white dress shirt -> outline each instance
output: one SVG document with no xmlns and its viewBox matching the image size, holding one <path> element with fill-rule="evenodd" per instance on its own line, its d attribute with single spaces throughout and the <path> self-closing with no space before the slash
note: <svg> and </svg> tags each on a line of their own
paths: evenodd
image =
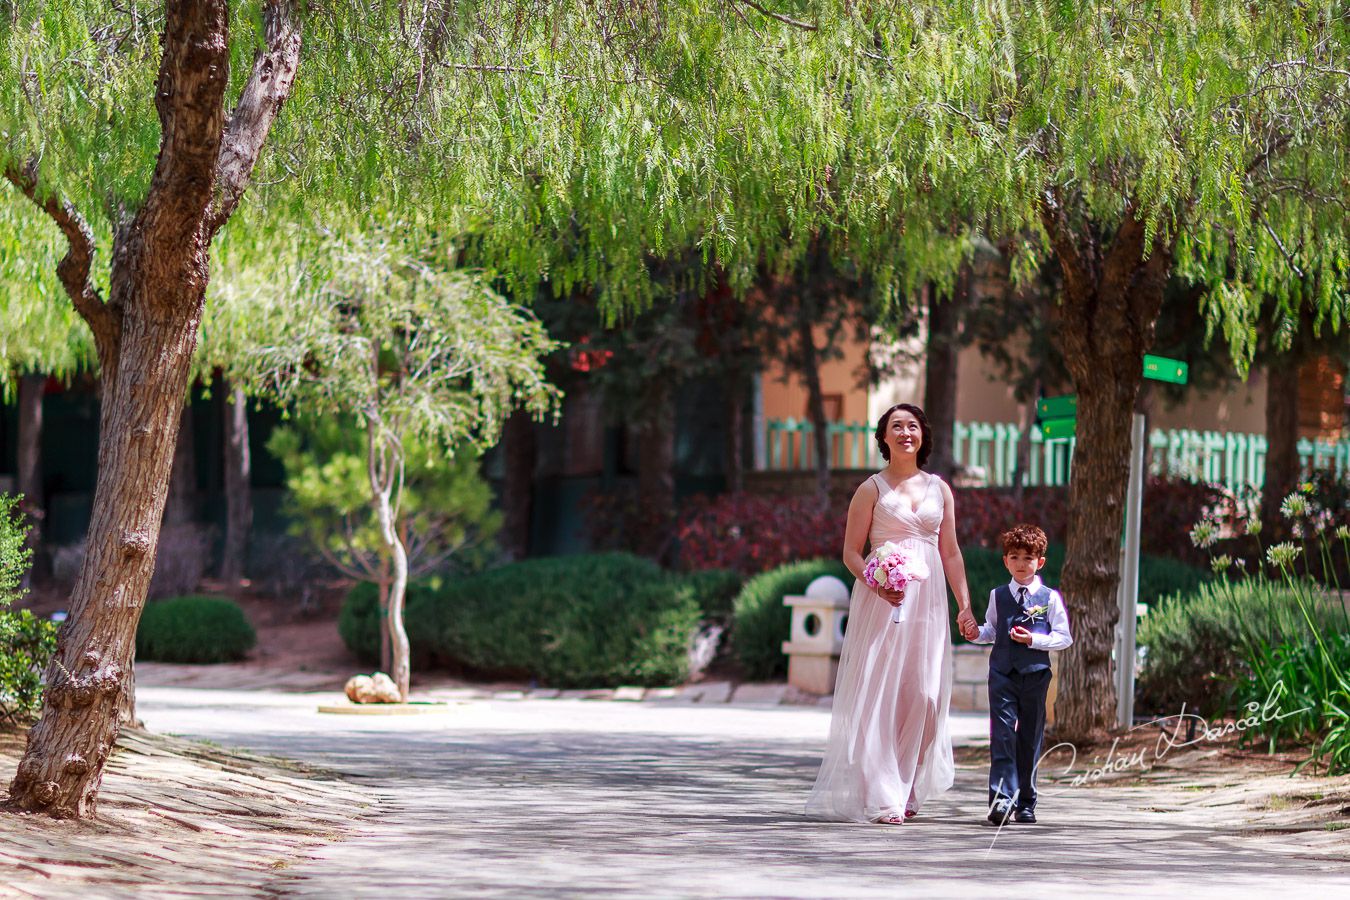
<svg viewBox="0 0 1350 900">
<path fill-rule="evenodd" d="M 1051 630 L 1049 634 L 1032 633 L 1030 649 L 1048 651 L 1061 650 L 1073 644 L 1067 612 L 1063 599 L 1057 590 L 1050 589 L 1050 597 L 1047 603 L 1046 620 Z M 995 597 L 997 588 L 990 593 L 986 622 L 979 627 L 979 634 L 973 643 L 989 644 L 994 642 L 997 631 L 997 617 Z M 1032 581 L 1025 585 L 1018 583 L 1015 579 L 1010 581 L 1008 586 L 1014 598 L 1018 597 L 1018 591 L 1025 588 L 1029 597 L 1041 590 L 1042 582 L 1039 576 L 1033 576 Z"/>
</svg>

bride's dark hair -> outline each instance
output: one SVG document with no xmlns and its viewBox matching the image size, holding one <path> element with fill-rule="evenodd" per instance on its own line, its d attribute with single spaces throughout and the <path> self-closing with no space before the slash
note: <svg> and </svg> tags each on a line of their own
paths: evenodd
<svg viewBox="0 0 1350 900">
<path fill-rule="evenodd" d="M 925 465 L 932 452 L 933 440 L 931 427 L 925 414 L 921 408 L 913 404 L 899 403 L 888 409 L 878 420 L 875 433 L 875 439 L 883 458 L 889 462 L 890 458 L 890 451 L 885 441 L 886 431 L 891 415 L 897 411 L 903 410 L 912 414 L 918 422 L 921 430 L 921 446 L 917 454 L 917 465 L 921 468 Z"/>
</svg>

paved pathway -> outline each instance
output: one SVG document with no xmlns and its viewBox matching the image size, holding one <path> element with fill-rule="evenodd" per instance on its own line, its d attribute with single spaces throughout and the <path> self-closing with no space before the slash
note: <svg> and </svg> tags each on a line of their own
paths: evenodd
<svg viewBox="0 0 1350 900">
<path fill-rule="evenodd" d="M 799 814 L 824 742 L 829 711 L 809 708 L 542 700 L 468 700 L 443 714 L 414 717 L 319 716 L 315 696 L 144 687 L 137 708 L 149 727 L 315 762 L 343 773 L 384 800 L 384 814 L 347 840 L 311 851 L 312 859 L 279 872 L 270 890 L 285 897 L 469 897 L 534 895 L 580 897 L 955 897 L 1062 892 L 1077 898 L 1159 896 L 1243 898 L 1315 892 L 1318 900 L 1350 896 L 1350 860 L 1299 856 L 1236 836 L 1220 816 L 1241 817 L 1241 807 L 1205 808 L 1198 793 L 1158 788 L 1065 788 L 1041 801 L 1042 824 L 997 830 L 981 823 L 985 773 L 978 764 L 959 768 L 956 787 L 903 828 L 810 822 Z M 953 719 L 957 741 L 976 740 L 987 729 L 984 718 L 966 714 Z"/>
</svg>

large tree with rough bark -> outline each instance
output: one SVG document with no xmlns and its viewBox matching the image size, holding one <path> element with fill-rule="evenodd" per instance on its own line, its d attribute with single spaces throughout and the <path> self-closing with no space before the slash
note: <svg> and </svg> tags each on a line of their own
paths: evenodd
<svg viewBox="0 0 1350 900">
<path fill-rule="evenodd" d="M 764 245 L 781 242 L 836 148 L 829 118 L 836 61 L 865 53 L 870 27 L 839 4 L 821 5 L 842 27 L 827 29 L 745 0 L 693 3 L 484 0 L 464 3 L 172 0 L 162 6 L 64 0 L 10 4 L 0 22 L 0 169 L 9 183 L 47 215 L 67 245 L 54 271 L 93 338 L 102 381 L 99 469 L 85 559 L 49 678 L 44 710 L 10 789 L 14 805 L 59 816 L 92 815 L 102 772 L 129 692 L 134 632 L 153 567 L 177 430 L 217 243 L 264 251 L 277 235 L 232 222 L 247 194 L 269 211 L 256 220 L 273 230 L 321 205 L 347 204 L 328 224 L 340 227 L 402 209 L 412 226 L 445 232 L 486 224 L 483 245 L 513 287 L 549 279 L 562 294 L 578 284 L 604 280 L 606 305 L 640 304 L 650 295 L 647 256 L 671 246 L 707 247 L 743 275 L 754 270 Z M 746 172 L 775 173 L 757 204 L 736 187 Z M 783 104 L 782 118 L 750 115 L 767 104 Z"/>
<path fill-rule="evenodd" d="M 1074 617 L 1075 643 L 1065 654 L 1056 709 L 1056 725 L 1067 737 L 1098 737 L 1114 725 L 1115 694 L 1110 657 L 1116 623 L 1119 545 L 1125 506 L 1131 420 L 1169 276 L 1197 283 L 1210 323 L 1230 341 L 1237 366 L 1245 368 L 1256 345 L 1258 313 L 1265 298 L 1284 311 L 1311 302 L 1333 328 L 1346 318 L 1345 280 L 1349 267 L 1344 194 L 1350 174 L 1350 18 L 1339 3 L 1153 2 L 1096 5 L 1022 4 L 1015 12 L 999 4 L 981 4 L 974 19 L 949 4 L 934 4 L 924 44 L 932 54 L 933 99 L 923 113 L 944 156 L 929 169 L 932 191 L 954 198 L 953 212 L 997 235 L 1033 230 L 1061 268 L 1062 294 L 1052 309 L 1054 334 L 1078 397 L 1077 445 L 1071 479 L 1069 538 L 1062 587 Z"/>
</svg>

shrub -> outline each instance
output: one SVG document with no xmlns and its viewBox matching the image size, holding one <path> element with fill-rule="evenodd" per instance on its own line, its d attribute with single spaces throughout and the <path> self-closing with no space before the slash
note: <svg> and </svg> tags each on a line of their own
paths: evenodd
<svg viewBox="0 0 1350 900">
<path fill-rule="evenodd" d="M 1301 643 L 1307 636 L 1307 624 L 1300 609 L 1296 591 L 1286 584 L 1251 577 L 1234 583 L 1212 581 L 1201 584 L 1193 593 L 1170 595 L 1152 607 L 1140 623 L 1137 643 L 1147 648 L 1138 683 L 1139 706 L 1158 713 L 1175 714 L 1184 701 L 1189 709 L 1209 714 L 1230 710 L 1236 683 L 1252 674 L 1247 649 L 1254 639 L 1274 647 L 1288 642 Z M 1334 631 L 1343 630 L 1342 614 L 1324 604 L 1312 610 L 1320 627 Z"/>
<path fill-rule="evenodd" d="M 35 618 L 28 610 L 13 611 L 3 610 L 0 614 L 0 714 L 14 722 L 24 721 L 36 717 L 41 707 L 42 676 L 56 648 L 56 625 L 44 619 Z"/>
<path fill-rule="evenodd" d="M 731 617 L 735 600 L 746 579 L 738 572 L 721 569 L 708 569 L 689 573 L 683 576 L 683 581 L 690 589 L 704 617 L 726 621 Z"/>
<path fill-rule="evenodd" d="M 1176 560 L 1157 556 L 1141 555 L 1139 575 L 1139 598 L 1140 602 L 1153 603 L 1170 593 L 1192 593 L 1210 578 L 1208 572 Z M 986 613 L 990 591 L 1009 580 L 1009 574 L 1002 561 L 1001 551 L 975 546 L 962 548 L 973 611 L 978 621 L 982 622 Z M 1051 543 L 1047 549 L 1046 564 L 1039 574 L 1046 583 L 1058 589 L 1065 560 L 1065 546 L 1059 543 Z M 955 627 L 955 599 L 949 595 L 953 618 L 953 637 L 963 641 Z"/>
<path fill-rule="evenodd" d="M 486 677 L 532 677 L 556 687 L 671 684 L 682 680 L 687 670 L 689 643 L 701 616 L 691 586 L 646 560 L 623 554 L 599 554 L 527 560 L 455 580 L 430 579 L 410 585 L 405 614 L 415 668 L 438 662 L 452 662 Z M 371 586 L 359 586 L 349 594 L 340 619 L 340 630 L 349 647 L 365 660 L 378 657 L 377 591 Z"/>
<path fill-rule="evenodd" d="M 137 658 L 143 660 L 186 663 L 212 663 L 240 660 L 256 644 L 256 635 L 240 607 L 231 600 L 217 597 L 191 595 L 149 602 L 140 619 L 136 641 Z"/>
<path fill-rule="evenodd" d="M 822 575 L 834 575 L 851 586 L 854 579 L 840 560 L 815 559 L 787 564 L 756 576 L 747 581 L 735 599 L 732 632 L 732 645 L 747 678 L 763 680 L 784 677 L 787 670 L 787 658 L 781 651 L 781 644 L 790 637 L 791 611 L 782 604 L 783 596 L 803 593 L 811 581 Z"/>
<path fill-rule="evenodd" d="M 32 553 L 26 542 L 28 529 L 18 509 L 18 498 L 0 494 L 0 714 L 15 722 L 36 716 L 40 706 L 43 674 L 55 650 L 56 628 L 51 622 L 35 618 L 28 610 L 13 611 L 8 608 L 23 595 L 22 581 L 31 563 Z"/>
<path fill-rule="evenodd" d="M 689 502 L 677 526 L 680 568 L 687 570 L 728 569 L 751 575 L 767 571 L 798 560 L 838 556 L 841 551 L 846 507 L 838 504 L 822 509 L 814 497 L 766 496 L 739 493 L 710 498 L 698 497 Z"/>
</svg>

